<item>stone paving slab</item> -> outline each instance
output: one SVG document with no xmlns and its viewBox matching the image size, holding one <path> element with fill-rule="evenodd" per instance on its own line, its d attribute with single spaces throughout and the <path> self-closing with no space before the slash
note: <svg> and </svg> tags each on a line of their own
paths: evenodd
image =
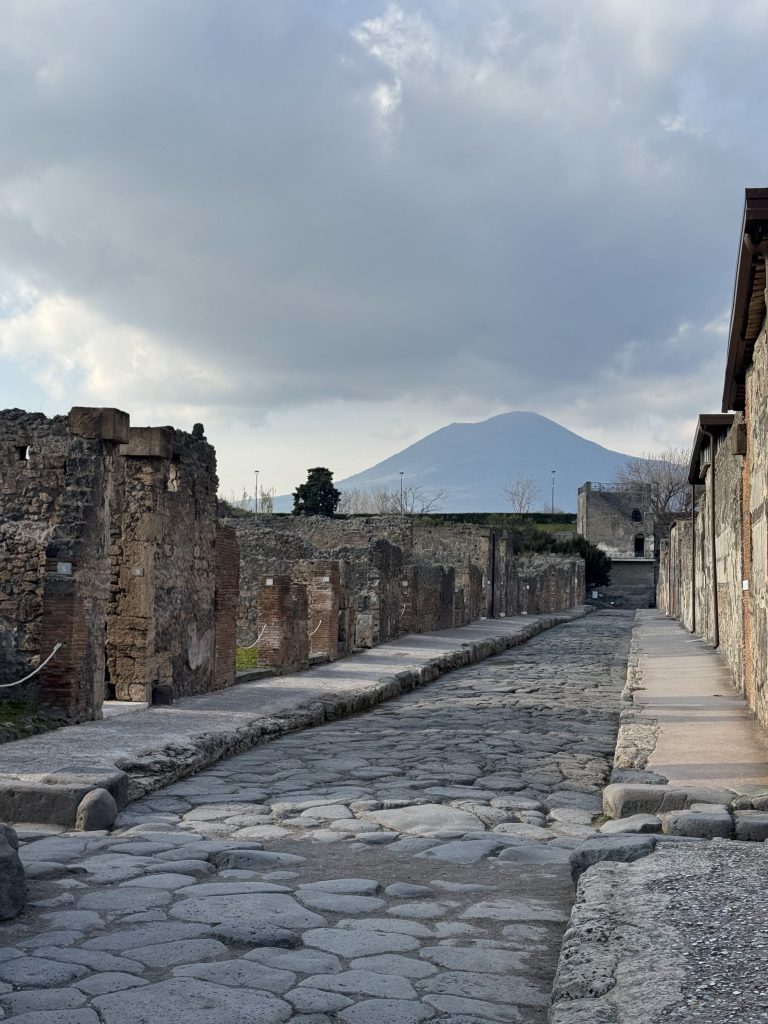
<svg viewBox="0 0 768 1024">
<path fill-rule="evenodd" d="M 600 809 L 600 792 L 610 773 L 632 616 L 623 611 L 602 611 L 540 636 L 481 664 L 471 665 L 359 715 L 275 739 L 136 801 L 120 813 L 112 832 L 20 832 L 22 859 L 31 879 L 28 906 L 15 921 L 0 926 L 0 1019 L 17 1024 L 151 1024 L 168 1020 L 194 1024 L 450 1024 L 544 1024 L 560 945 L 574 897 L 567 856 Z M 374 821 L 370 814 L 407 808 L 410 813 Z M 514 861 L 501 856 L 507 850 L 531 854 Z M 419 826 L 419 808 L 428 820 L 428 829 Z"/>
<path fill-rule="evenodd" d="M 581 617 L 590 609 L 579 607 L 562 613 L 479 621 L 467 627 L 405 637 L 304 673 L 242 683 L 224 691 L 179 700 L 171 707 L 153 707 L 0 745 L 0 820 L 74 825 L 79 800 L 92 789 L 107 788 L 120 806 L 277 736 L 365 710 L 436 679 L 445 672 L 477 662 L 515 646 L 546 629 Z"/>
</svg>

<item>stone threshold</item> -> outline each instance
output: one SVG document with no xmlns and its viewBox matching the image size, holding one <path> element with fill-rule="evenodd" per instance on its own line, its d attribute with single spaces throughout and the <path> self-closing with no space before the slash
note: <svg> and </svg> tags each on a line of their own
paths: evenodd
<svg viewBox="0 0 768 1024">
<path fill-rule="evenodd" d="M 473 664 L 521 644 L 546 629 L 572 621 L 592 611 L 584 605 L 563 612 L 482 620 L 465 627 L 424 634 L 410 634 L 355 655 L 302 673 L 254 680 L 213 693 L 183 698 L 168 706 L 155 706 L 0 745 L 0 821 L 74 826 L 80 801 L 93 790 L 105 789 L 114 797 L 118 809 L 141 797 L 269 740 L 331 720 L 357 713 L 429 683 L 450 671 Z"/>
</svg>

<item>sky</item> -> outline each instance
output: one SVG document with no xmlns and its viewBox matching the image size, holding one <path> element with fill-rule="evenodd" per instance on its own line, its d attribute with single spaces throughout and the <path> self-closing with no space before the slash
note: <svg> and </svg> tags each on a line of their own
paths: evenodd
<svg viewBox="0 0 768 1024">
<path fill-rule="evenodd" d="M 222 494 L 237 497 L 258 482 L 282 494 L 303 481 L 309 466 L 328 465 L 339 479 L 372 465 L 441 426 L 519 409 L 536 411 L 610 448 L 635 454 L 690 443 L 696 414 L 720 410 L 727 329 L 744 187 L 768 185 L 768 151 L 762 137 L 768 77 L 760 73 L 768 34 L 768 4 L 754 0 L 268 0 L 3 0 L 0 71 L 0 405 L 61 414 L 74 405 L 120 406 L 136 426 L 203 423 L 217 449 Z"/>
</svg>

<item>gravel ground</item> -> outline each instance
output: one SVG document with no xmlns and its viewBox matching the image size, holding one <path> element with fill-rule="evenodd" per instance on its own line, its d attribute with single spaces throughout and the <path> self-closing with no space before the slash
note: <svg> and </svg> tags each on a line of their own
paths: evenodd
<svg viewBox="0 0 768 1024">
<path fill-rule="evenodd" d="M 655 1019 L 659 1022 L 705 1021 L 709 1024 L 747 1023 L 768 1021 L 768 974 L 765 969 L 768 950 L 768 850 L 765 845 L 714 840 L 691 851 L 678 851 L 670 863 L 670 877 L 659 880 L 655 887 L 658 892 L 670 896 L 664 919 L 677 933 L 684 974 L 682 999 Z"/>
</svg>

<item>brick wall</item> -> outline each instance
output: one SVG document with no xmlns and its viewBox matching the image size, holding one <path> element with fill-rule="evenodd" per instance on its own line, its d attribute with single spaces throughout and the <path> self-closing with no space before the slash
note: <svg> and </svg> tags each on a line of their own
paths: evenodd
<svg viewBox="0 0 768 1024">
<path fill-rule="evenodd" d="M 215 660 L 213 685 L 216 690 L 233 684 L 235 675 L 236 643 L 239 588 L 240 555 L 237 537 L 234 531 L 227 527 L 219 526 L 216 533 L 215 550 L 215 593 L 214 604 Z"/>
<path fill-rule="evenodd" d="M 258 646 L 260 666 L 269 667 L 286 672 L 301 670 L 307 667 L 309 662 L 308 621 L 308 598 L 306 585 L 294 582 L 286 575 L 263 576 L 259 584 L 259 618 L 261 625 L 261 639 Z"/>
</svg>

